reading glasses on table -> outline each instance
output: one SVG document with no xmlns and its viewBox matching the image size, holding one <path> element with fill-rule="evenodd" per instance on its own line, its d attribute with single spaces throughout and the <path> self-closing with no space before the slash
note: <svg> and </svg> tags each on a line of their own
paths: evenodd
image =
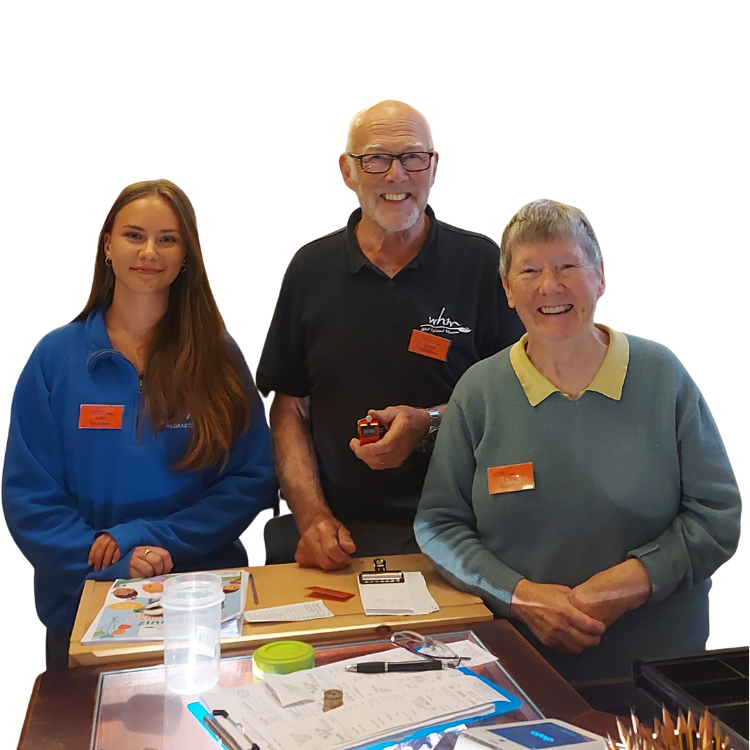
<svg viewBox="0 0 750 750">
<path fill-rule="evenodd" d="M 464 657 L 457 655 L 445 642 L 411 631 L 397 631 L 392 634 L 390 638 L 391 643 L 407 650 L 416 655 L 445 663 L 449 667 L 458 667 Z"/>
</svg>

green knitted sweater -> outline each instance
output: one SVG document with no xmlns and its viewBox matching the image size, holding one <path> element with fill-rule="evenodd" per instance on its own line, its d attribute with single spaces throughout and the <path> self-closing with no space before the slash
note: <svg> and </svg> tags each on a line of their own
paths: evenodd
<svg viewBox="0 0 750 750">
<path fill-rule="evenodd" d="M 471 367 L 457 384 L 442 423 L 415 522 L 415 535 L 422 550 L 453 585 L 481 596 L 497 616 L 509 617 L 512 592 L 519 579 L 574 586 L 630 557 L 637 557 L 650 573 L 653 591 L 649 603 L 624 615 L 608 629 L 599 645 L 578 655 L 555 653 L 542 646 L 525 627 L 516 625 L 565 677 L 572 681 L 626 676 L 635 657 L 664 657 L 703 650 L 708 634 L 708 594 L 711 574 L 735 552 L 740 530 L 740 496 L 722 441 L 702 395 L 677 358 L 663 346 L 628 335 L 630 358 L 620 401 L 589 390 L 573 401 L 556 392 L 532 408 L 509 360 L 510 348 Z M 489 495 L 487 468 L 533 462 L 535 489 Z"/>
</svg>

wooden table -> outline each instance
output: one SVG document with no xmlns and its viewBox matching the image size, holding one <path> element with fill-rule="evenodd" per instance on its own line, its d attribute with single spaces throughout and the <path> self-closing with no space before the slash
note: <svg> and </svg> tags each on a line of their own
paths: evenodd
<svg viewBox="0 0 750 750">
<path fill-rule="evenodd" d="M 498 620 L 463 623 L 453 630 L 472 630 L 498 658 L 504 668 L 533 701 L 545 716 L 565 720 L 586 729 L 603 734 L 616 732 L 615 716 L 594 711 L 507 621 Z M 19 750 L 87 750 L 91 739 L 99 675 L 107 666 L 94 667 L 83 667 L 65 672 L 45 672 L 36 679 L 19 744 Z M 420 632 L 429 633 L 446 632 L 445 624 L 438 623 L 419 627 Z M 340 643 L 340 634 L 330 633 L 323 636 L 316 645 Z M 248 653 L 252 650 L 246 642 L 244 648 Z M 111 670 L 118 665 L 108 665 Z M 158 743 L 153 750 L 160 750 Z"/>
<path fill-rule="evenodd" d="M 439 625 L 444 629 L 459 629 L 462 623 L 492 619 L 492 614 L 478 597 L 456 590 L 435 571 L 427 557 L 420 554 L 387 557 L 388 570 L 422 571 L 430 592 L 440 608 L 437 612 L 426 615 L 404 616 L 365 616 L 358 592 L 356 574 L 363 570 L 373 570 L 373 563 L 371 558 L 355 558 L 350 568 L 338 572 L 301 568 L 296 564 L 277 565 L 245 568 L 254 575 L 260 604 L 254 605 L 252 594 L 248 594 L 247 610 L 305 601 L 310 593 L 306 588 L 315 585 L 348 592 L 356 595 L 347 602 L 325 600 L 326 606 L 336 615 L 330 619 L 293 623 L 245 623 L 240 638 L 222 639 L 222 654 L 229 655 L 282 637 L 305 640 L 314 644 L 334 636 L 337 643 L 377 638 L 399 629 L 419 629 L 427 625 Z M 111 583 L 87 581 L 83 593 L 71 639 L 69 654 L 71 666 L 92 666 L 112 664 L 122 667 L 138 662 L 159 663 L 163 658 L 163 643 L 144 643 L 83 645 L 81 641 L 103 604 Z"/>
</svg>

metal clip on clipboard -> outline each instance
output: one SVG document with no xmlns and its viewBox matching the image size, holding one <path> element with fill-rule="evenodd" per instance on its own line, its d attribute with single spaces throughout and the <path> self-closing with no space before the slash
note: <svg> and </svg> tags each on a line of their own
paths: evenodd
<svg viewBox="0 0 750 750">
<path fill-rule="evenodd" d="M 260 750 L 259 746 L 247 736 L 244 726 L 240 723 L 236 722 L 230 718 L 228 712 L 220 709 L 215 709 L 212 713 L 208 713 L 203 717 L 203 721 L 207 728 L 217 737 L 227 750 Z M 223 719 L 241 731 L 245 741 L 244 745 L 237 741 L 226 729 L 222 727 L 218 720 L 219 718 Z"/>
<path fill-rule="evenodd" d="M 379 584 L 402 583 L 406 580 L 402 571 L 388 571 L 386 565 L 385 559 L 377 557 L 374 561 L 374 571 L 361 572 L 359 575 L 359 582 L 362 584 Z"/>
</svg>

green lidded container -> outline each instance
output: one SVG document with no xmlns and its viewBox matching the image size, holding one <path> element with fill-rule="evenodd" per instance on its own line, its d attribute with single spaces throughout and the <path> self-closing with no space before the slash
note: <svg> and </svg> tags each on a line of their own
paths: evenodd
<svg viewBox="0 0 750 750">
<path fill-rule="evenodd" d="M 313 647 L 306 643 L 299 641 L 277 641 L 263 645 L 253 653 L 253 674 L 256 679 L 262 680 L 265 674 L 286 674 L 314 667 L 315 658 Z"/>
</svg>

